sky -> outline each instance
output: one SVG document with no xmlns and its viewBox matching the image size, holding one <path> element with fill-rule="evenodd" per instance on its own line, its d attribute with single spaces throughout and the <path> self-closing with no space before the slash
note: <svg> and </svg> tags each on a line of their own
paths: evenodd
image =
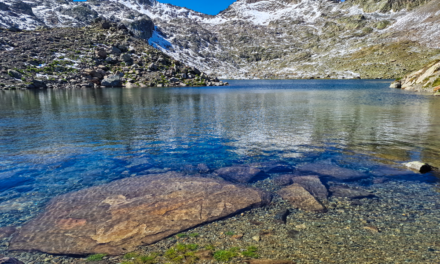
<svg viewBox="0 0 440 264">
<path fill-rule="evenodd" d="M 173 4 L 173 5 L 185 7 L 199 12 L 212 15 L 216 15 L 217 14 L 221 11 L 225 9 L 231 4 L 237 0 L 215 0 L 211 2 L 203 0 L 159 0 L 159 2 Z M 79 2 L 83 1 L 87 1 L 85 0 L 73 0 Z"/>
<path fill-rule="evenodd" d="M 212 1 L 200 0 L 159 0 L 159 2 L 173 4 L 173 5 L 185 7 L 199 12 L 212 15 L 216 15 L 217 14 L 221 11 L 225 9 L 234 2 L 237 0 L 216 0 Z"/>
</svg>

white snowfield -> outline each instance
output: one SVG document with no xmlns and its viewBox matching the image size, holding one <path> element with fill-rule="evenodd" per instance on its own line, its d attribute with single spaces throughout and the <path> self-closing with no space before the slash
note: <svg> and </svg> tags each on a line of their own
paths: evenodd
<svg viewBox="0 0 440 264">
<path fill-rule="evenodd" d="M 98 4 L 48 0 L 43 0 L 39 2 L 24 1 L 32 6 L 33 16 L 10 10 L 0 10 L 0 26 L 32 30 L 44 25 L 51 27 L 85 26 L 89 23 L 67 15 L 65 10 L 80 6 L 84 6 L 106 18 L 118 21 L 133 21 L 145 15 L 149 16 L 155 24 L 153 35 L 148 41 L 150 45 L 187 64 L 196 67 L 209 74 L 215 74 L 225 78 L 256 78 L 272 76 L 303 78 L 312 77 L 320 73 L 337 78 L 354 78 L 360 75 L 354 70 L 338 70 L 324 69 L 329 66 L 322 62 L 332 58 L 343 57 L 358 51 L 363 47 L 384 42 L 407 40 L 416 41 L 431 48 L 440 48 L 440 0 L 434 0 L 422 7 L 413 11 L 404 10 L 384 13 L 376 12 L 367 13 L 362 8 L 344 3 L 336 3 L 326 0 L 303 0 L 288 2 L 276 0 L 264 0 L 248 4 L 246 0 L 238 0 L 227 9 L 215 16 L 206 15 L 189 9 L 162 3 L 152 0 L 113 0 L 103 1 Z M 365 24 L 372 34 L 388 34 L 387 38 L 370 40 L 369 35 L 364 34 L 363 28 L 343 29 L 347 22 L 353 19 Z M 375 24 L 385 20 L 390 25 L 384 29 L 376 29 Z M 0 0 L 10 7 L 15 0 Z M 332 32 L 338 35 L 330 40 Z M 304 57 L 304 60 L 295 59 L 296 56 Z M 309 42 L 318 44 L 308 47 Z"/>
</svg>

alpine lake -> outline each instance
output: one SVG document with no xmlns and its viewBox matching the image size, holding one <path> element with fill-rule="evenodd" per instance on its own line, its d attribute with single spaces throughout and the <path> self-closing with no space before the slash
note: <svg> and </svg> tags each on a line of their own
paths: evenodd
<svg viewBox="0 0 440 264">
<path fill-rule="evenodd" d="M 25 263 L 319 263 L 440 263 L 440 198 L 438 178 L 435 171 L 422 174 L 408 169 L 403 163 L 420 161 L 440 168 L 440 98 L 430 95 L 389 88 L 390 80 L 230 80 L 228 87 L 149 88 L 129 89 L 112 88 L 104 89 L 0 91 L 0 255 L 16 258 Z M 271 202 L 263 206 L 242 210 L 222 218 L 195 226 L 152 243 L 138 246 L 133 252 L 124 255 L 52 254 L 36 251 L 10 250 L 11 241 L 21 227 L 42 213 L 52 198 L 128 178 L 147 177 L 173 172 L 181 173 L 185 177 L 197 177 L 224 181 L 217 172 L 222 168 L 251 165 L 257 169 L 259 164 L 275 164 L 275 169 L 264 171 L 264 176 L 250 181 L 238 181 L 240 186 L 256 188 L 271 195 Z M 316 199 L 326 209 L 318 212 L 299 208 L 280 196 L 279 190 L 295 182 L 295 177 L 311 175 L 320 180 L 327 196 Z M 294 262 L 264 262 L 264 260 L 289 260 Z"/>
</svg>

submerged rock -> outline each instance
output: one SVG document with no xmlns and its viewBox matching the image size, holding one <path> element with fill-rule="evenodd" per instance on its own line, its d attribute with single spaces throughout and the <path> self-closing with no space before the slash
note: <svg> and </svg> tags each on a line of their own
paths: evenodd
<svg viewBox="0 0 440 264">
<path fill-rule="evenodd" d="M 15 258 L 3 257 L 5 258 L 0 258 L 0 264 L 24 264 L 24 263 Z"/>
<path fill-rule="evenodd" d="M 262 191 L 208 178 L 192 177 L 185 177 L 181 174 L 175 173 L 168 173 L 147 177 L 133 177 L 59 196 L 51 200 L 43 213 L 23 226 L 13 238 L 10 245 L 10 250 L 40 251 L 55 254 L 74 254 L 79 255 L 101 253 L 116 255 L 134 250 L 138 246 L 144 244 L 150 244 L 169 236 L 200 224 L 222 218 L 248 208 L 264 205 L 270 201 L 270 196 Z"/>
<path fill-rule="evenodd" d="M 285 175 L 281 175 L 274 178 L 273 181 L 275 185 L 280 186 L 285 186 L 289 185 L 293 183 L 293 179 L 295 176 L 296 175 L 286 174 Z"/>
<path fill-rule="evenodd" d="M 355 189 L 345 186 L 339 185 L 337 186 L 331 186 L 329 189 L 332 194 L 332 196 L 337 197 L 342 197 L 354 199 L 359 198 L 373 197 L 374 195 L 371 193 L 361 189 Z"/>
<path fill-rule="evenodd" d="M 341 167 L 334 165 L 321 162 L 316 163 L 312 163 L 300 166 L 297 170 L 304 173 L 310 173 L 317 174 L 320 176 L 330 177 L 336 179 L 345 181 L 349 181 L 358 180 L 369 176 L 365 174 L 354 170 Z"/>
<path fill-rule="evenodd" d="M 281 173 L 292 172 L 294 168 L 289 164 L 287 162 L 279 161 L 270 161 L 268 162 L 261 162 L 249 164 L 249 166 L 260 169 L 265 172 L 268 173 Z"/>
<path fill-rule="evenodd" d="M 300 184 L 295 183 L 282 189 L 277 193 L 285 200 L 286 200 L 295 207 L 306 211 L 310 211 L 321 212 L 325 211 L 325 207 L 317 200 L 304 188 Z"/>
<path fill-rule="evenodd" d="M 247 183 L 255 180 L 261 178 L 265 177 L 265 173 L 262 170 L 255 168 L 247 166 L 234 166 L 230 167 L 221 168 L 215 171 L 215 173 L 226 180 L 239 183 Z"/>
<path fill-rule="evenodd" d="M 328 196 L 328 192 L 326 187 L 322 184 L 318 176 L 300 176 L 292 178 L 294 183 L 296 183 L 302 186 L 303 187 L 315 197 L 321 200 L 321 201 L 326 200 Z"/>
<path fill-rule="evenodd" d="M 10 236 L 14 233 L 16 232 L 16 228 L 12 226 L 8 226 L 6 227 L 0 227 L 0 239 L 2 239 Z"/>
</svg>

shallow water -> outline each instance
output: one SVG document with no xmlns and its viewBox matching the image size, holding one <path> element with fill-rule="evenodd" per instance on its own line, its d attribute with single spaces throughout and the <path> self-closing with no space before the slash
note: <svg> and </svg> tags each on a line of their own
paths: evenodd
<svg viewBox="0 0 440 264">
<path fill-rule="evenodd" d="M 437 97 L 388 88 L 390 81 L 382 80 L 306 80 L 258 81 L 230 81 L 230 87 L 174 88 L 20 91 L 2 91 L 0 98 L 0 214 L 0 226 L 15 225 L 23 223 L 40 211 L 51 197 L 56 195 L 122 178 L 174 170 L 185 170 L 185 166 L 203 163 L 214 169 L 230 165 L 272 160 L 282 160 L 296 166 L 308 163 L 323 162 L 357 170 L 372 176 L 399 176 L 399 180 L 421 181 L 433 183 L 437 180 L 433 175 L 422 176 L 403 169 L 401 163 L 413 160 L 422 160 L 440 168 L 440 105 Z"/>
</svg>

